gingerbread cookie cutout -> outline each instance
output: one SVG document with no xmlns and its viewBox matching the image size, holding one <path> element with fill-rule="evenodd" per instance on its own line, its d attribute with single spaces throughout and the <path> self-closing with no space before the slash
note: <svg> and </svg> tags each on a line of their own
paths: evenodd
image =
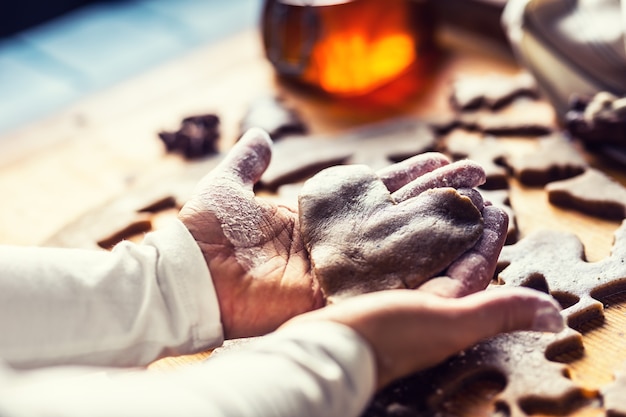
<svg viewBox="0 0 626 417">
<path fill-rule="evenodd" d="M 520 417 L 538 413 L 564 415 L 589 399 L 597 396 L 596 391 L 588 391 L 576 385 L 568 376 L 567 366 L 550 360 L 562 353 L 582 350 L 582 336 L 574 330 L 567 328 L 558 334 L 534 332 L 518 332 L 500 335 L 486 340 L 454 356 L 445 362 L 431 369 L 395 383 L 377 395 L 364 417 L 385 416 L 396 416 L 395 411 L 400 410 L 407 415 L 456 415 L 454 408 L 464 408 L 454 400 L 456 394 L 469 386 L 486 382 L 499 385 L 503 389 L 489 400 L 495 414 L 513 417 Z M 464 395 L 466 401 L 471 392 Z"/>
<path fill-rule="evenodd" d="M 302 181 L 325 168 L 341 164 L 365 164 L 376 170 L 390 164 L 434 149 L 438 140 L 430 127 L 417 119 L 400 119 L 356 128 L 337 135 L 327 136 L 302 136 L 285 138 L 274 145 L 270 165 L 261 178 L 260 187 L 274 191 L 282 185 L 295 182 Z"/>
<path fill-rule="evenodd" d="M 109 249 L 121 241 L 155 229 L 155 217 L 171 209 L 178 209 L 190 198 L 200 179 L 221 161 L 222 155 L 218 154 L 202 160 L 186 164 L 184 170 L 163 178 L 133 187 L 121 196 L 110 201 L 102 206 L 87 212 L 47 239 L 44 246 L 98 249 Z"/>
<path fill-rule="evenodd" d="M 569 178 L 580 174 L 586 170 L 588 165 L 582 155 L 575 147 L 571 140 L 562 133 L 557 133 L 540 138 L 536 141 L 538 145 L 536 150 L 529 153 L 518 155 L 509 155 L 506 160 L 506 164 L 512 169 L 514 175 L 521 183 L 531 186 L 542 186 L 550 182 Z"/>
<path fill-rule="evenodd" d="M 626 218 L 626 187 L 599 170 L 589 168 L 582 174 L 566 180 L 552 182 L 546 185 L 546 189 L 550 203 L 560 206 L 574 209 L 586 214 L 603 218 L 620 220 Z"/>
<path fill-rule="evenodd" d="M 459 125 L 469 130 L 476 130 L 488 135 L 499 136 L 522 137 L 536 137 L 550 134 L 554 129 L 551 122 L 543 122 L 537 119 L 536 115 L 529 113 L 508 113 L 504 114 L 498 113 L 465 113 L 459 116 Z"/>
<path fill-rule="evenodd" d="M 172 152 L 179 153 L 188 159 L 194 159 L 217 153 L 217 141 L 219 138 L 219 117 L 214 114 L 207 114 L 205 115 L 197 115 L 184 118 L 179 129 L 173 132 L 163 131 L 158 133 L 158 135 L 165 145 L 167 152 Z"/>
<path fill-rule="evenodd" d="M 461 76 L 453 82 L 452 91 L 450 100 L 453 106 L 462 111 L 478 109 L 482 107 L 494 110 L 505 106 L 517 98 L 524 96 L 534 98 L 538 98 L 538 89 L 534 79 L 529 73 L 520 73 L 513 76 L 506 76 L 498 74 L 493 74 L 477 76 Z"/>
<path fill-rule="evenodd" d="M 564 308 L 563 313 L 568 319 L 568 325 L 575 327 L 592 317 L 603 316 L 603 305 L 598 298 L 626 290 L 626 224 L 624 221 L 614 234 L 614 241 L 611 255 L 601 261 L 590 263 L 586 261 L 583 245 L 578 237 L 570 233 L 545 230 L 537 231 L 514 244 L 503 248 L 498 263 L 499 274 L 497 278 L 500 284 L 512 286 L 525 286 L 548 291 L 560 301 Z"/>
<path fill-rule="evenodd" d="M 286 105 L 284 98 L 277 96 L 265 96 L 257 99 L 250 103 L 249 107 L 240 124 L 241 135 L 251 128 L 256 127 L 260 128 L 266 131 L 274 141 L 278 140 L 287 135 L 294 134 L 304 134 L 309 130 L 295 109 Z"/>
<path fill-rule="evenodd" d="M 327 140 L 306 136 L 299 137 L 289 137 L 273 145 L 271 161 L 257 186 L 266 190 L 275 191 L 281 186 L 302 181 L 322 170 L 329 167 L 347 163 L 348 159 L 353 155 L 354 151 L 344 146 L 339 146 L 331 140 Z"/>
<path fill-rule="evenodd" d="M 508 188 L 508 173 L 506 168 L 503 164 L 507 154 L 507 149 L 503 144 L 493 137 L 484 137 L 480 134 L 459 129 L 455 129 L 450 134 L 446 136 L 442 142 L 443 150 L 455 159 L 467 158 L 475 161 L 483 167 L 486 175 L 486 182 L 480 187 L 488 190 L 503 189 Z"/>
<path fill-rule="evenodd" d="M 623 369 L 615 373 L 615 380 L 610 384 L 602 389 L 601 391 L 603 403 L 603 407 L 605 408 L 607 417 L 626 417 L 626 365 Z"/>
<path fill-rule="evenodd" d="M 329 302 L 342 298 L 373 291 L 396 288 L 414 288 L 445 270 L 458 257 L 476 244 L 483 231 L 483 220 L 480 210 L 471 199 L 463 196 L 451 187 L 428 189 L 411 198 L 396 201 L 381 179 L 365 164 L 328 168 L 305 182 L 299 197 L 299 213 L 301 233 L 312 262 L 314 274 Z"/>
</svg>

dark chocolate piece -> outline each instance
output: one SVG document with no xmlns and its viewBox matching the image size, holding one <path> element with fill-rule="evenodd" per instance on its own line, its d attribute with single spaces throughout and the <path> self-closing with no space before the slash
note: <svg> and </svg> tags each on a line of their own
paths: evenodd
<svg viewBox="0 0 626 417">
<path fill-rule="evenodd" d="M 140 216 L 143 218 L 138 218 L 115 232 L 101 239 L 97 243 L 102 249 L 110 249 L 123 240 L 127 240 L 139 234 L 147 232 L 151 230 L 152 226 L 149 216 Z"/>
<path fill-rule="evenodd" d="M 163 131 L 158 134 L 165 145 L 167 151 L 179 153 L 188 159 L 193 159 L 217 153 L 217 141 L 219 138 L 219 117 L 213 114 L 186 117 L 182 120 L 180 128 L 174 132 Z"/>
</svg>

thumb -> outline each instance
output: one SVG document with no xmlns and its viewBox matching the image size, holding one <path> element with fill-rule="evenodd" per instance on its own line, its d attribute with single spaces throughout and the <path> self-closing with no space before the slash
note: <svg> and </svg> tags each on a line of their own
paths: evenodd
<svg viewBox="0 0 626 417">
<path fill-rule="evenodd" d="M 519 287 L 503 289 L 496 288 L 466 296 L 457 300 L 461 304 L 457 306 L 465 312 L 460 316 L 463 323 L 459 328 L 466 328 L 469 340 L 465 341 L 467 345 L 472 344 L 482 339 L 494 336 L 500 333 L 522 330 L 530 330 L 548 332 L 558 332 L 564 329 L 565 325 L 564 319 L 560 313 L 561 308 L 552 296 L 533 289 Z"/>
<path fill-rule="evenodd" d="M 251 128 L 245 132 L 241 138 L 232 148 L 221 163 L 215 168 L 211 174 L 212 178 L 216 176 L 237 183 L 245 188 L 252 189 L 253 185 L 258 181 L 270 163 L 272 142 L 268 134 L 263 130 L 259 128 Z"/>
</svg>

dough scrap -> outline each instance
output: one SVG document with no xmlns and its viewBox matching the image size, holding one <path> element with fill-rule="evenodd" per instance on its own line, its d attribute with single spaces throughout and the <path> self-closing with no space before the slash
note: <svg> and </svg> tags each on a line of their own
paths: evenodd
<svg viewBox="0 0 626 417">
<path fill-rule="evenodd" d="M 456 258 L 475 245 L 483 231 L 482 215 L 471 200 L 451 188 L 430 189 L 410 199 L 396 203 L 383 182 L 369 167 L 361 164 L 326 169 L 305 182 L 299 197 L 300 227 L 306 247 L 310 254 L 315 275 L 329 301 L 362 293 L 394 288 L 414 288 L 445 270 Z"/>
</svg>

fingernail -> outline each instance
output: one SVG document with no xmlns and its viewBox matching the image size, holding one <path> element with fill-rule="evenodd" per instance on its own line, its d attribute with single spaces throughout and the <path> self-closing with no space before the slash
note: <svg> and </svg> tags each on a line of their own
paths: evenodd
<svg viewBox="0 0 626 417">
<path fill-rule="evenodd" d="M 535 314 L 531 328 L 536 331 L 557 333 L 561 331 L 565 328 L 565 323 L 564 319 L 553 304 L 547 305 L 539 306 L 535 312 Z"/>
</svg>

